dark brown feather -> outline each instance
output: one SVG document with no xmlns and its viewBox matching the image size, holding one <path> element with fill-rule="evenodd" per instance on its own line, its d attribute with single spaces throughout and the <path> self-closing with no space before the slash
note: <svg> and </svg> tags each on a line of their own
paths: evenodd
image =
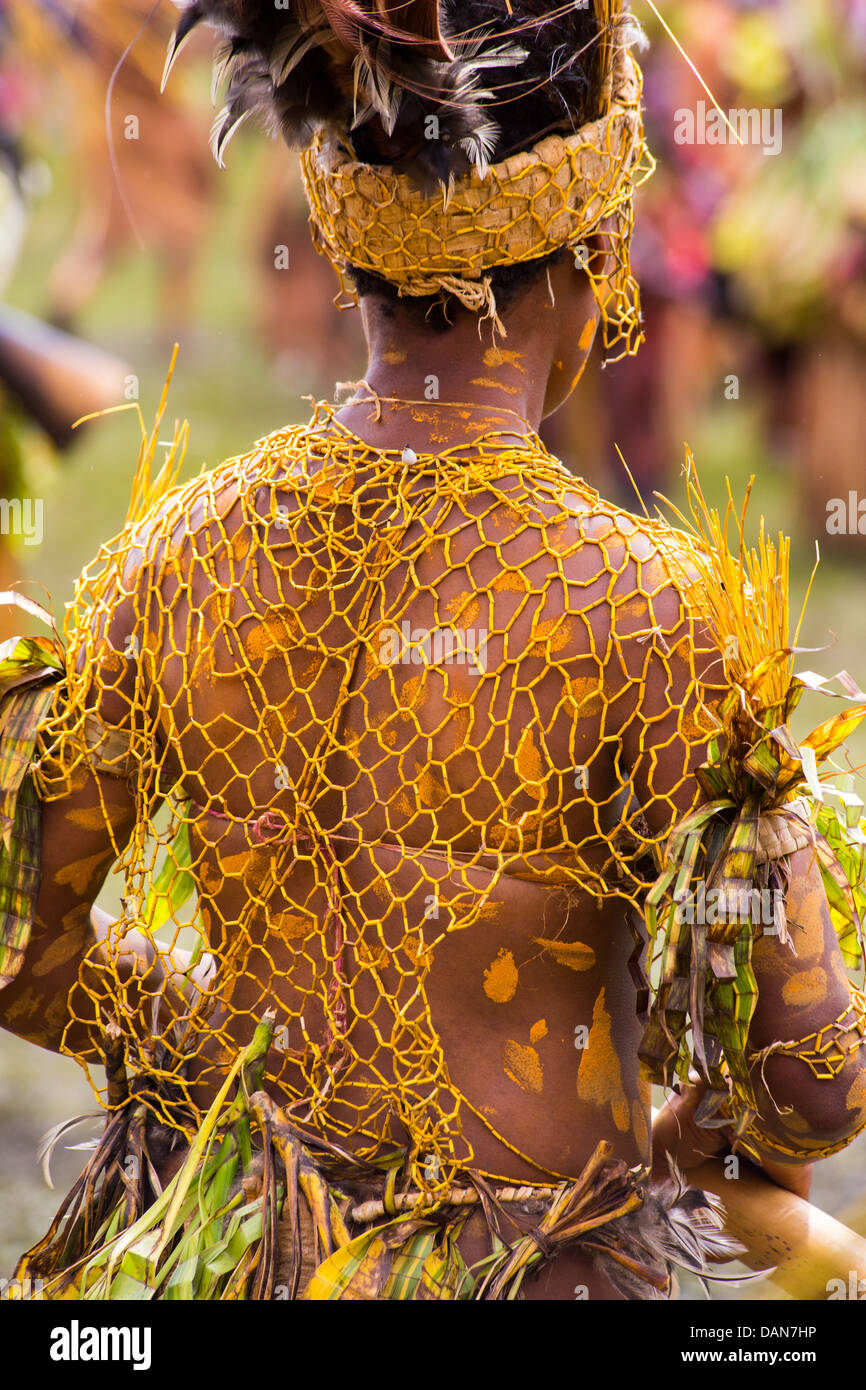
<svg viewBox="0 0 866 1390">
<path fill-rule="evenodd" d="M 213 147 L 220 162 L 228 140 L 247 117 L 255 114 L 292 146 L 306 145 L 317 128 L 325 128 L 366 163 L 391 165 L 425 183 L 442 183 L 511 150 L 501 146 L 498 106 L 510 131 L 521 125 L 526 132 L 517 147 L 526 148 L 536 131 L 575 127 L 585 112 L 570 101 L 572 90 L 583 99 L 590 85 L 583 71 L 592 60 L 574 61 L 596 34 L 593 12 L 581 11 L 551 20 L 549 7 L 532 0 L 508 8 L 503 0 L 293 0 L 288 9 L 276 9 L 272 0 L 174 0 L 184 11 L 166 61 L 166 77 L 185 39 L 199 23 L 208 23 L 223 36 L 219 68 L 227 84 L 225 105 L 214 128 Z M 515 110 L 526 92 L 529 103 L 522 117 Z M 527 46 L 522 48 L 509 39 L 510 27 Z M 558 86 L 559 72 L 572 68 Z"/>
</svg>

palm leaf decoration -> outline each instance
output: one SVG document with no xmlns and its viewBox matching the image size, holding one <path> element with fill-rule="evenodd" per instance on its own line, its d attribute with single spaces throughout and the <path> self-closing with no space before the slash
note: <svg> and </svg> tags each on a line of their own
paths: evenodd
<svg viewBox="0 0 866 1390">
<path fill-rule="evenodd" d="M 0 645 L 0 988 L 14 979 L 20 968 L 30 936 L 33 911 L 38 890 L 41 834 L 41 807 L 29 774 L 38 728 L 54 701 L 56 685 L 65 675 L 65 659 L 62 646 L 55 633 L 54 637 L 12 638 Z M 12 591 L 0 594 L 0 603 L 12 603 L 39 618 L 53 629 L 53 619 L 37 604 Z"/>
<path fill-rule="evenodd" d="M 818 768 L 866 716 L 866 697 L 845 671 L 832 678 L 842 689 L 811 672 L 793 673 L 802 613 L 792 639 L 789 610 L 789 540 L 781 535 L 774 544 L 761 524 L 756 547 L 745 545 L 745 520 L 753 478 L 739 512 L 729 491 L 724 517 L 706 503 L 689 450 L 685 470 L 689 517 L 662 498 L 682 528 L 669 547 L 669 560 L 692 609 L 702 614 L 721 656 L 725 686 L 712 715 L 716 726 L 705 763 L 695 773 L 706 800 L 669 835 L 659 873 L 646 899 L 646 927 L 661 970 L 640 1052 L 654 1079 L 667 1086 L 696 1068 L 710 1088 L 698 1120 L 706 1124 L 733 1088 L 739 1098 L 738 1131 L 747 1126 L 756 1110 L 746 1059 L 746 1042 L 758 992 L 751 961 L 753 943 L 762 928 L 754 889 L 770 888 L 784 902 L 785 862 L 757 865 L 758 829 L 760 817 L 793 818 L 804 806 L 809 813 L 831 911 L 846 962 L 853 967 L 863 962 L 865 826 L 858 820 L 862 804 L 849 785 L 836 790 L 819 777 Z M 789 723 L 805 689 L 859 702 L 821 725 L 798 744 Z M 715 890 L 719 921 L 713 924 L 685 921 L 681 906 L 700 883 Z M 773 928 L 787 941 L 784 912 Z M 683 541 L 690 568 L 683 564 Z"/>
</svg>

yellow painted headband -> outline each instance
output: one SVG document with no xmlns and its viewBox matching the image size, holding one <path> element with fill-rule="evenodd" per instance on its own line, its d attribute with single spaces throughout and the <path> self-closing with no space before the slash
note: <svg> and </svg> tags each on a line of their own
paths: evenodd
<svg viewBox="0 0 866 1390">
<path fill-rule="evenodd" d="M 645 143 L 641 110 L 641 70 L 626 47 L 614 52 L 606 114 L 569 136 L 549 135 L 531 149 L 453 182 L 448 192 L 425 193 L 411 179 L 386 167 L 356 163 L 341 144 L 321 136 L 300 156 L 315 239 L 341 276 L 351 265 L 381 277 L 407 296 L 454 295 L 465 307 L 486 314 L 502 332 L 488 273 L 492 268 L 535 260 L 568 245 L 589 275 L 601 314 L 605 347 L 619 357 L 635 352 L 642 340 L 639 290 L 630 267 L 633 191 L 655 168 Z M 582 242 L 593 233 L 599 233 L 606 253 L 590 257 Z"/>
</svg>

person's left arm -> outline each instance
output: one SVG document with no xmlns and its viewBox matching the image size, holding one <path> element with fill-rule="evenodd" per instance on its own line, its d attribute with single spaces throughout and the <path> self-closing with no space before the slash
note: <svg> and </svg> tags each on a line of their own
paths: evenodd
<svg viewBox="0 0 866 1390">
<path fill-rule="evenodd" d="M 771 1175 L 803 1167 L 850 1142 L 866 1123 L 866 1040 L 861 998 L 849 982 L 831 920 L 818 862 L 812 848 L 791 855 L 785 907 L 794 950 L 777 935 L 763 933 L 754 944 L 752 960 L 759 993 L 749 1032 L 747 1050 L 759 1113 L 745 1144 Z M 706 743 L 692 732 L 701 725 L 701 705 L 719 670 L 719 653 L 687 611 L 676 587 L 655 593 L 646 615 L 633 614 L 632 624 L 660 632 L 662 640 L 651 644 L 621 640 L 624 665 L 640 662 L 634 676 L 642 697 L 623 733 L 623 744 L 638 802 L 652 835 L 661 838 L 701 799 L 693 773 L 706 757 Z M 696 1098 L 674 1096 L 658 1119 L 653 1138 L 663 1168 L 665 1149 L 682 1162 L 696 1161 L 730 1142 L 717 1128 L 696 1133 L 690 1120 Z M 833 1035 L 832 1064 L 815 1059 Z M 697 1139 L 704 1150 L 695 1158 L 692 1152 Z M 684 1141 L 677 1142 L 681 1123 Z"/>
</svg>

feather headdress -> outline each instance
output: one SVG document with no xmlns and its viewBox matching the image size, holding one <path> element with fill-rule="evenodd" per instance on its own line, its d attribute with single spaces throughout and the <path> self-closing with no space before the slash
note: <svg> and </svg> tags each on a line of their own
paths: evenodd
<svg viewBox="0 0 866 1390">
<path fill-rule="evenodd" d="M 226 82 L 225 104 L 213 128 L 213 149 L 220 164 L 231 136 L 250 115 L 258 115 L 293 148 L 306 146 L 317 128 L 357 139 L 360 131 L 379 162 L 415 167 L 421 175 L 444 181 L 488 160 L 498 129 L 485 108 L 490 94 L 479 85 L 486 69 L 514 65 L 527 55 L 511 41 L 490 41 L 490 27 L 449 40 L 441 27 L 438 0 L 287 0 L 279 9 L 269 0 L 184 0 L 183 13 L 167 54 L 163 86 L 187 40 L 199 24 L 206 23 L 223 35 L 215 70 L 215 88 Z"/>
</svg>

